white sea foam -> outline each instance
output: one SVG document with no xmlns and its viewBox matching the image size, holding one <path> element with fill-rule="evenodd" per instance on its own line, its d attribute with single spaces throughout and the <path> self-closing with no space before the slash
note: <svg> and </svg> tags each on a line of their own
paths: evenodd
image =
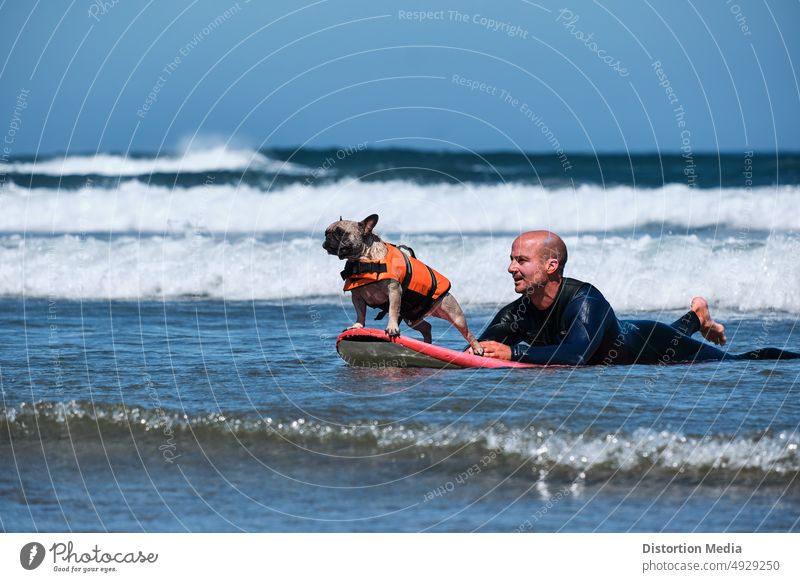
<svg viewBox="0 0 800 582">
<path fill-rule="evenodd" d="M 361 218 L 375 211 L 382 216 L 378 231 L 401 233 L 507 233 L 543 227 L 562 233 L 627 231 L 632 234 L 646 226 L 664 225 L 666 229 L 704 228 L 718 226 L 739 229 L 745 238 L 750 230 L 781 231 L 800 231 L 800 187 L 792 186 L 712 190 L 693 189 L 676 183 L 656 189 L 637 189 L 625 186 L 609 188 L 587 185 L 571 189 L 546 189 L 534 185 L 510 184 L 475 186 L 438 184 L 424 185 L 401 181 L 373 183 L 342 181 L 312 187 L 299 183 L 269 193 L 250 186 L 202 186 L 172 189 L 128 180 L 115 189 L 86 188 L 78 190 L 25 189 L 12 184 L 3 188 L 3 211 L 0 215 L 0 232 L 79 232 L 83 231 L 142 232 L 180 232 L 195 226 L 216 232 L 248 233 L 298 231 L 318 234 L 337 217 Z"/>
<path fill-rule="evenodd" d="M 53 237 L 26 237 L 12 234 L 0 238 L 0 295 L 79 298 L 172 298 L 195 295 L 228 299 L 299 300 L 326 297 L 331 301 L 350 301 L 341 293 L 340 261 L 322 251 L 320 237 L 300 236 L 281 238 L 203 236 L 187 234 L 182 236 L 116 237 L 111 239 L 91 236 L 61 235 Z M 692 235 L 622 237 L 566 236 L 571 253 L 566 274 L 596 284 L 618 311 L 684 309 L 693 295 L 713 297 L 715 308 L 746 311 L 775 309 L 795 313 L 800 312 L 800 237 L 777 233 L 761 241 L 732 238 L 715 242 Z M 418 256 L 451 278 L 454 293 L 462 304 L 500 305 L 515 298 L 507 270 L 510 236 L 405 234 L 393 241 L 412 245 Z"/>
<path fill-rule="evenodd" d="M 794 473 L 800 469 L 800 455 L 798 451 L 798 435 L 794 433 L 781 433 L 775 436 L 756 439 L 741 436 L 730 439 L 717 437 L 687 437 L 679 433 L 640 428 L 629 434 L 609 434 L 600 438 L 546 431 L 535 434 L 525 432 L 514 435 L 488 435 L 487 444 L 492 448 L 524 455 L 530 457 L 535 466 L 565 465 L 581 471 L 589 471 L 600 466 L 623 471 L 632 469 L 643 464 L 680 471 L 701 469 L 706 471 L 717 470 L 738 471 L 755 469 L 761 472 Z"/>
<path fill-rule="evenodd" d="M 519 429 L 498 428 L 486 431 L 470 427 L 445 427 L 364 421 L 351 426 L 331 425 L 306 418 L 276 419 L 239 418 L 230 414 L 211 413 L 188 417 L 183 413 L 73 401 L 68 402 L 43 402 L 0 408 L 0 427 L 23 432 L 34 426 L 39 427 L 38 439 L 54 424 L 89 422 L 95 429 L 101 425 L 106 439 L 113 439 L 115 426 L 123 430 L 122 435 L 130 436 L 131 426 L 140 431 L 160 431 L 167 421 L 173 431 L 210 429 L 218 432 L 219 438 L 227 434 L 258 434 L 263 438 L 274 438 L 278 444 L 300 442 L 314 450 L 325 450 L 328 446 L 343 442 L 366 451 L 400 451 L 462 448 L 466 445 L 479 446 L 478 457 L 494 462 L 501 455 L 519 456 L 529 460 L 542 479 L 546 479 L 548 471 L 569 470 L 580 476 L 605 475 L 630 472 L 643 477 L 648 471 L 736 476 L 752 470 L 761 476 L 795 478 L 800 468 L 799 434 L 792 430 L 757 436 L 745 434 L 704 436 L 688 436 L 678 432 L 640 428 L 628 433 L 579 434 L 566 430 L 541 429 L 534 427 Z"/>
<path fill-rule="evenodd" d="M 154 173 L 195 173 L 221 171 L 241 171 L 248 169 L 294 174 L 305 173 L 309 170 L 298 165 L 273 160 L 255 151 L 243 149 L 229 149 L 222 146 L 187 152 L 182 155 L 169 154 L 156 157 L 133 157 L 109 154 L 83 155 L 73 155 L 58 159 L 50 159 L 34 162 L 14 162 L 0 165 L 0 172 L 62 176 L 99 175 L 108 176 L 147 176 Z"/>
</svg>

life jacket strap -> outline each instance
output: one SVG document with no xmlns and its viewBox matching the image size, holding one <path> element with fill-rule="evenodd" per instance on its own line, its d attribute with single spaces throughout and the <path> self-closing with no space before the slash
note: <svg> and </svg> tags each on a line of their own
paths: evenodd
<svg viewBox="0 0 800 582">
<path fill-rule="evenodd" d="M 407 289 L 411 281 L 413 276 L 413 272 L 412 265 L 410 261 L 408 256 L 404 253 L 400 251 L 400 255 L 403 257 L 405 264 L 405 275 L 401 283 L 401 287 L 404 292 Z"/>
<path fill-rule="evenodd" d="M 367 262 L 353 261 L 347 261 L 345 268 L 339 273 L 344 281 L 354 275 L 358 275 L 366 273 L 378 273 L 378 274 L 387 272 L 387 265 L 383 263 Z"/>
<path fill-rule="evenodd" d="M 427 265 L 425 265 L 428 270 L 431 279 L 431 283 L 430 288 L 426 296 L 426 299 L 429 306 L 432 303 L 434 295 L 436 294 L 437 288 L 437 282 L 436 277 L 432 269 Z"/>
</svg>

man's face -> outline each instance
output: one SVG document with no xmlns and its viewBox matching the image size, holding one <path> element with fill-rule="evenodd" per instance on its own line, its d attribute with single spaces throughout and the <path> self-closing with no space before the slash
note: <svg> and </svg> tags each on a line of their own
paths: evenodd
<svg viewBox="0 0 800 582">
<path fill-rule="evenodd" d="M 515 287 L 515 292 L 522 294 L 543 286 L 548 282 L 547 261 L 542 258 L 543 252 L 541 243 L 517 238 L 512 245 L 511 254 L 511 261 L 507 271 L 513 276 Z"/>
</svg>

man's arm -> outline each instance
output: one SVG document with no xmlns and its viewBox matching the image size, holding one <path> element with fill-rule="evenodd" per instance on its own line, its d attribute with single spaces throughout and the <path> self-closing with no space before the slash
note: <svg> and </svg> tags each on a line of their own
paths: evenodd
<svg viewBox="0 0 800 582">
<path fill-rule="evenodd" d="M 601 345 L 607 326 L 612 324 L 615 319 L 615 315 L 611 307 L 601 294 L 592 288 L 586 295 L 577 296 L 567 305 L 563 316 L 568 323 L 567 334 L 560 344 L 549 346 L 529 346 L 524 343 L 518 343 L 511 348 L 511 360 L 536 364 L 575 365 L 583 365 L 589 361 Z"/>
</svg>

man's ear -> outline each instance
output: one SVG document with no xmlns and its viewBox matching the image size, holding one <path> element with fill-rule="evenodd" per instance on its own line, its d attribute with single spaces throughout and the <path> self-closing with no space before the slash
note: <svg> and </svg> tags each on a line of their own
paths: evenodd
<svg viewBox="0 0 800 582">
<path fill-rule="evenodd" d="M 546 269 L 548 275 L 551 275 L 559 271 L 560 264 L 557 258 L 551 258 L 547 260 Z"/>
<path fill-rule="evenodd" d="M 363 231 L 364 235 L 371 234 L 373 230 L 379 219 L 379 216 L 376 214 L 371 214 L 359 223 Z"/>
</svg>

